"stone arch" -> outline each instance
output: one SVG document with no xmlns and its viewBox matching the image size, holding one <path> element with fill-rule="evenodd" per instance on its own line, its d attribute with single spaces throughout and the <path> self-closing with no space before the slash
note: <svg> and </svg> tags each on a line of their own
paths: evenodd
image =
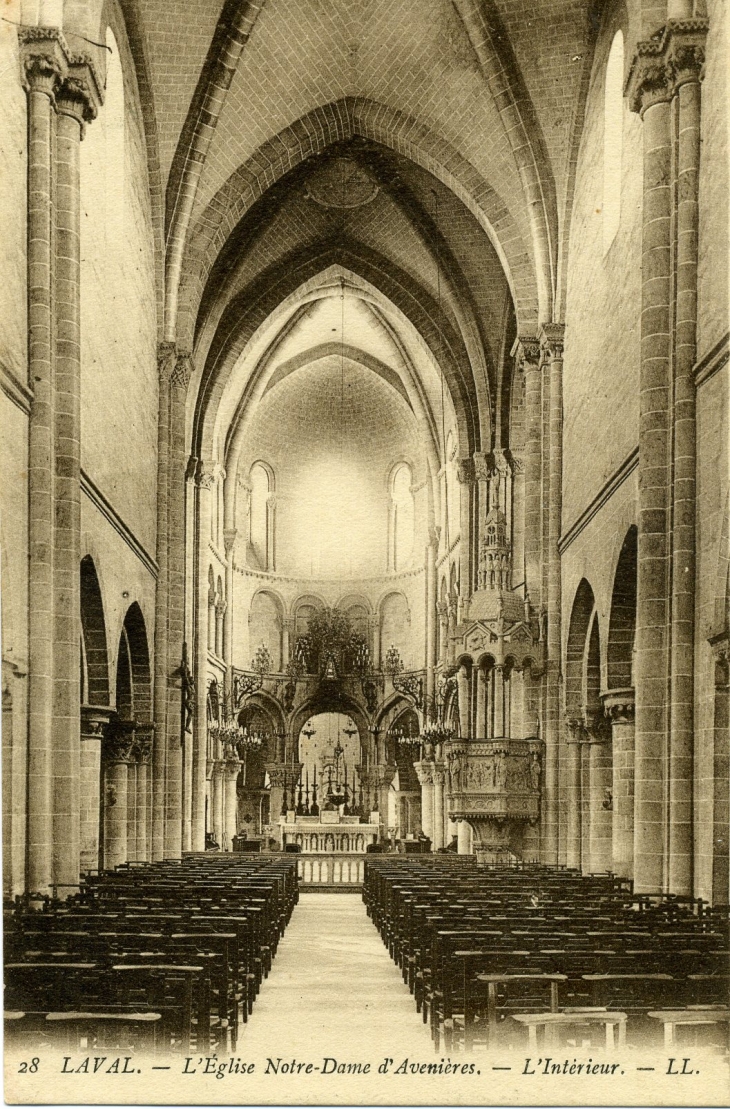
<svg viewBox="0 0 730 1109">
<path fill-rule="evenodd" d="M 165 262 L 165 317 L 164 335 L 167 341 L 175 341 L 180 274 L 187 235 L 198 185 L 221 110 L 237 68 L 243 50 L 265 1 L 241 0 L 226 0 L 224 5 L 182 129 L 169 174 L 165 203 L 167 252 Z"/>
<path fill-rule="evenodd" d="M 80 561 L 80 605 L 82 644 L 81 698 L 83 703 L 102 706 L 107 706 L 110 702 L 109 667 L 106 627 L 101 589 L 94 560 L 89 554 Z"/>
<path fill-rule="evenodd" d="M 149 646 L 144 618 L 139 604 L 135 601 L 128 609 L 124 619 L 117 657 L 116 700 L 117 712 L 121 718 L 143 722 L 150 722 L 152 714 L 152 697 Z"/>
<path fill-rule="evenodd" d="M 593 590 L 587 579 L 583 578 L 578 585 L 572 607 L 568 631 L 565 673 L 565 707 L 567 717 L 582 717 L 585 705 L 584 694 L 584 679 L 589 636 L 592 618 L 595 612 L 595 598 Z"/>
<path fill-rule="evenodd" d="M 275 591 L 266 588 L 262 588 L 255 591 L 251 599 L 248 615 L 249 650 L 252 655 L 260 643 L 264 643 L 272 657 L 275 671 L 280 671 L 282 666 L 282 641 L 284 621 L 282 601 Z"/>
<path fill-rule="evenodd" d="M 242 355 L 253 338 L 288 298 L 302 296 L 307 284 L 331 267 L 340 267 L 379 292 L 407 320 L 427 347 L 444 375 L 456 414 L 460 450 L 467 455 L 480 448 L 482 437 L 478 396 L 485 391 L 476 382 L 464 339 L 442 307 L 415 279 L 378 253 L 353 240 L 336 239 L 310 245 L 287 256 L 262 273 L 247 287 L 231 298 L 222 315 L 199 377 L 196 396 L 188 396 L 189 405 L 194 404 L 192 444 L 197 456 L 213 456 L 216 416 L 222 394 Z M 484 426 L 489 432 L 490 414 L 484 412 Z"/>
<path fill-rule="evenodd" d="M 299 706 L 292 715 L 289 728 L 291 751 L 297 756 L 301 729 L 309 718 L 318 714 L 337 713 L 351 717 L 358 730 L 361 752 L 366 748 L 369 728 L 368 721 L 361 705 L 341 689 L 329 690 L 321 685 L 315 693 Z"/>
<path fill-rule="evenodd" d="M 264 143 L 249 160 L 232 175 L 199 216 L 186 244 L 184 260 L 180 268 L 180 285 L 178 331 L 180 342 L 191 347 L 195 328 L 195 321 L 209 274 L 221 249 L 245 214 L 272 185 L 302 161 L 324 152 L 329 146 L 358 136 L 385 146 L 427 170 L 457 196 L 485 231 L 500 259 L 514 300 L 520 333 L 534 333 L 538 317 L 538 285 L 530 254 L 530 244 L 525 243 L 504 201 L 469 162 L 439 136 L 434 135 L 424 124 L 386 105 L 363 98 L 348 97 L 316 108 Z"/>
<path fill-rule="evenodd" d="M 633 655 L 636 625 L 638 534 L 637 526 L 631 525 L 623 541 L 614 577 L 609 623 L 607 650 L 607 689 L 629 688 L 633 686 Z"/>
</svg>

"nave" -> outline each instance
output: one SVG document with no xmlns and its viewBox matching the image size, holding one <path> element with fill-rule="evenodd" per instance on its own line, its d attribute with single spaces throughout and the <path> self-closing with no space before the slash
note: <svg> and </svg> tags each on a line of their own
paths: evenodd
<svg viewBox="0 0 730 1109">
<path fill-rule="evenodd" d="M 395 1054 L 394 1048 L 404 1056 L 432 1059 L 428 1031 L 415 1009 L 408 990 L 366 914 L 361 893 L 326 893 L 301 896 L 280 947 L 274 967 L 266 982 L 242 1047 L 249 1058 L 314 1061 L 320 1067 L 325 1056 L 343 1063 Z"/>
</svg>

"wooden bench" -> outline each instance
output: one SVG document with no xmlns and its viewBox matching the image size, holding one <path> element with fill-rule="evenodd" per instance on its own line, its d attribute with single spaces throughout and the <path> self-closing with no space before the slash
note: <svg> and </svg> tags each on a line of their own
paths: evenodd
<svg viewBox="0 0 730 1109">
<path fill-rule="evenodd" d="M 553 1046 L 551 1032 L 562 1027 L 573 1027 L 583 1025 L 603 1025 L 605 1029 L 605 1050 L 613 1050 L 616 1045 L 616 1030 L 619 1047 L 624 1047 L 626 1040 L 627 1013 L 592 1009 L 577 1009 L 573 1011 L 567 1010 L 562 1012 L 513 1014 L 513 1019 L 526 1026 L 528 1030 L 529 1047 L 536 1051 L 538 1047 L 537 1031 L 542 1029 L 545 1045 Z"/>
<path fill-rule="evenodd" d="M 675 1010 L 664 1010 L 649 1012 L 648 1017 L 662 1022 L 664 1033 L 664 1045 L 666 1049 L 675 1048 L 676 1029 L 681 1026 L 713 1025 L 730 1022 L 730 1009 L 715 1007 L 690 1007 L 685 1009 Z"/>
</svg>

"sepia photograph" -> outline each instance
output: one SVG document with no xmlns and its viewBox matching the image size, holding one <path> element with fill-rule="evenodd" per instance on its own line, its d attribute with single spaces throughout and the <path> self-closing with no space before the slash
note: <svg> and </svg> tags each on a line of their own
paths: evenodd
<svg viewBox="0 0 730 1109">
<path fill-rule="evenodd" d="M 3 0 L 0 16 L 0 626 L 2 685 L 3 1060 L 6 1105 L 723 1106 L 730 1104 L 730 262 L 727 3 L 718 0 Z"/>
</svg>

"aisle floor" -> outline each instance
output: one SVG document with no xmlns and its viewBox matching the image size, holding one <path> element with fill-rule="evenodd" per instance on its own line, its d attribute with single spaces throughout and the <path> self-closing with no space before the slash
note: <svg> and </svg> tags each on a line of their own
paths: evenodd
<svg viewBox="0 0 730 1109">
<path fill-rule="evenodd" d="M 302 894 L 278 949 L 271 973 L 263 985 L 248 1025 L 244 1026 L 237 1053 L 253 1057 L 293 1057 L 320 1061 L 325 1056 L 336 1057 L 346 1051 L 350 1060 L 394 1056 L 396 1045 L 399 1054 L 417 1053 L 421 1059 L 434 1058 L 428 1027 L 421 1020 L 409 991 L 367 913 L 360 894 Z"/>
</svg>

